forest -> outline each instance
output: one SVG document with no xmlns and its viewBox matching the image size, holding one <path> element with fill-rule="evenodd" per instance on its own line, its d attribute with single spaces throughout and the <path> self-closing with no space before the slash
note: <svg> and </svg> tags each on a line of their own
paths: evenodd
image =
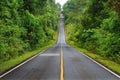
<svg viewBox="0 0 120 80">
<path fill-rule="evenodd" d="M 44 46 L 44 43 L 46 43 L 53 39 L 54 35 L 58 28 L 58 23 L 60 10 L 60 6 L 59 4 L 55 4 L 55 0 L 0 0 L 0 62 L 6 61 L 21 55 L 25 53 L 25 51 L 32 51 L 36 49 Z"/>
<path fill-rule="evenodd" d="M 67 35 L 68 42 L 71 44 L 73 44 L 81 48 L 87 49 L 88 50 L 92 52 L 102 56 L 102 57 L 106 57 L 120 64 L 120 1 L 118 0 L 68 0 L 68 2 L 64 5 L 63 12 L 65 16 L 65 24 Z"/>
</svg>

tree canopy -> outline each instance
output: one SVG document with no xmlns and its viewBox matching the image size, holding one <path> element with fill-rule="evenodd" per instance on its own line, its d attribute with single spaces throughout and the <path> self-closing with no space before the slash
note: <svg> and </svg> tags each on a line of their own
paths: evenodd
<svg viewBox="0 0 120 80">
<path fill-rule="evenodd" d="M 71 42 L 82 48 L 84 48 L 90 51 L 100 54 L 101 56 L 110 58 L 110 59 L 115 61 L 119 63 L 120 63 L 120 27 L 120 1 L 118 0 L 68 0 L 68 2 L 64 5 L 64 9 L 65 21 L 67 31 L 68 39 Z"/>
<path fill-rule="evenodd" d="M 0 3 L 0 60 L 8 60 L 17 56 L 24 54 L 24 51 L 31 50 L 33 50 L 39 47 L 45 46 L 44 45 L 43 43 L 45 43 L 50 40 L 52 40 L 54 35 L 55 35 L 55 31 L 57 31 L 57 28 L 59 16 L 60 6 L 56 4 L 55 5 L 55 0 L 1 0 Z"/>
</svg>

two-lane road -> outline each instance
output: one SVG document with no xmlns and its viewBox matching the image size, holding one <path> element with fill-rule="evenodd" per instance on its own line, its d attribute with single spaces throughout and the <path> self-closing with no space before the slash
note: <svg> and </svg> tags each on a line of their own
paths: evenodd
<svg viewBox="0 0 120 80">
<path fill-rule="evenodd" d="M 98 65 L 78 51 L 66 44 L 65 40 L 64 25 L 63 16 L 61 13 L 60 20 L 60 25 L 59 32 L 58 41 L 56 45 L 52 47 L 37 55 L 36 57 L 25 64 L 14 70 L 8 74 L 2 77 L 0 80 L 61 80 L 59 79 L 64 80 L 120 80 L 120 78 L 118 78 L 109 72 Z"/>
</svg>

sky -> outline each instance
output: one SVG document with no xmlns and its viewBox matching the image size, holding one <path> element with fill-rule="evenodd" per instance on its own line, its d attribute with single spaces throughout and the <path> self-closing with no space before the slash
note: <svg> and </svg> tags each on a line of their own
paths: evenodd
<svg viewBox="0 0 120 80">
<path fill-rule="evenodd" d="M 67 1 L 68 0 L 66 0 L 56 0 L 56 3 L 60 3 L 62 7 Z"/>
</svg>

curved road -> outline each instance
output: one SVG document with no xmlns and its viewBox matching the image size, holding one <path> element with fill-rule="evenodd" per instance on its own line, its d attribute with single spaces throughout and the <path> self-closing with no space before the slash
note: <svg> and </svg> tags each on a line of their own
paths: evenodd
<svg viewBox="0 0 120 80">
<path fill-rule="evenodd" d="M 34 58 L 23 65 L 14 70 L 8 74 L 0 78 L 0 80 L 120 80 L 120 78 L 118 78 L 109 72 L 98 65 L 78 51 L 66 44 L 65 40 L 64 25 L 64 18 L 62 14 L 60 16 L 60 24 L 58 40 L 57 44 L 50 48 L 39 54 Z M 62 71 L 63 69 L 63 73 Z M 61 58 L 62 57 L 64 58 Z"/>
</svg>

